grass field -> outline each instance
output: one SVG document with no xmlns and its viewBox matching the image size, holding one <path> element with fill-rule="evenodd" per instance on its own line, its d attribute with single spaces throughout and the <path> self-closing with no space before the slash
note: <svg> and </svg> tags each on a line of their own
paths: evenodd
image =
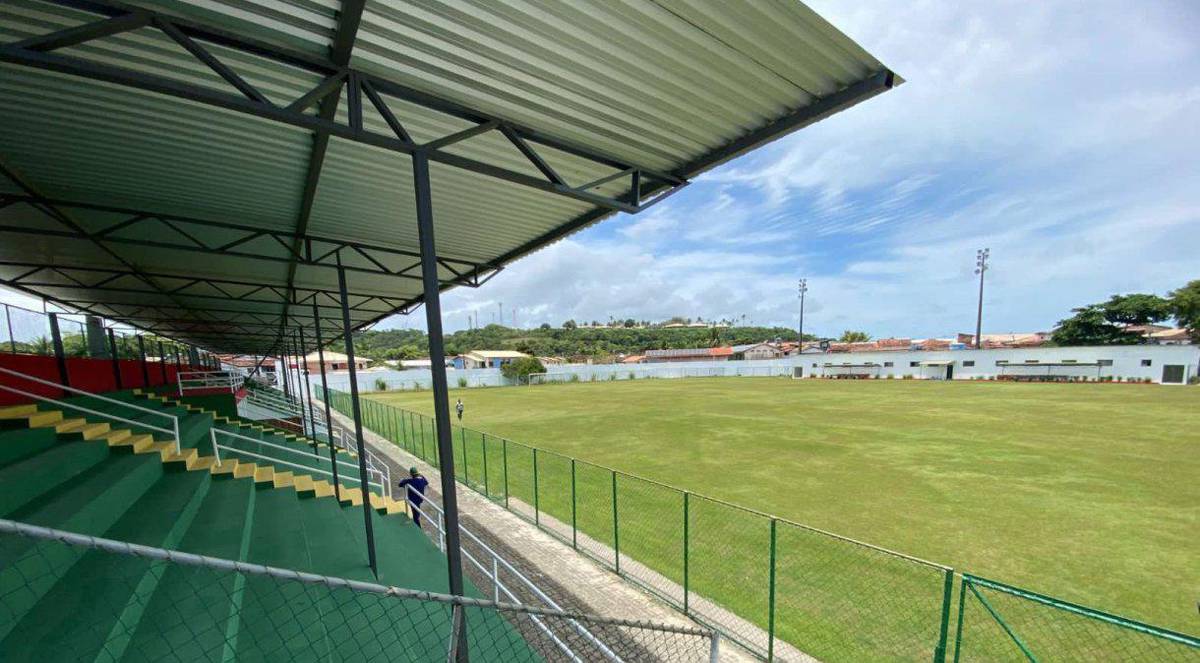
<svg viewBox="0 0 1200 663">
<path fill-rule="evenodd" d="M 1196 605 L 1200 560 L 1200 389 L 1134 385 L 1029 385 L 979 382 L 871 381 L 798 381 L 776 378 L 712 378 L 575 384 L 452 391 L 466 403 L 466 426 L 666 483 L 968 571 L 1188 633 L 1200 633 Z M 431 415 L 430 392 L 371 394 L 372 399 Z M 737 547 L 719 536 L 713 546 Z M 713 577 L 708 583 L 744 581 Z"/>
</svg>

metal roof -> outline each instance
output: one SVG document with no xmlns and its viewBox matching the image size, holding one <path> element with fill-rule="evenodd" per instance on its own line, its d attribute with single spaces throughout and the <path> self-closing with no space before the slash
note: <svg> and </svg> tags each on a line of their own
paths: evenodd
<svg viewBox="0 0 1200 663">
<path fill-rule="evenodd" d="M 618 211 L 636 213 L 668 197 L 701 172 L 894 86 L 900 78 L 799 1 L 735 4 L 701 0 L 541 3 L 530 0 L 186 0 L 179 2 L 84 0 L 5 0 L 0 15 L 0 283 L 217 351 L 262 352 L 277 348 L 285 329 L 303 328 L 312 347 L 315 303 L 325 340 L 341 334 L 337 265 L 345 267 L 353 325 L 359 327 L 422 303 L 412 153 L 429 156 L 441 287 L 479 286 L 506 264 Z"/>
</svg>

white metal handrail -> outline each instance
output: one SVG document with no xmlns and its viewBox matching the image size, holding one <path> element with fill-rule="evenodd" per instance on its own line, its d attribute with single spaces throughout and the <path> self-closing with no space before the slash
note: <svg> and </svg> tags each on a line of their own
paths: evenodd
<svg viewBox="0 0 1200 663">
<path fill-rule="evenodd" d="M 310 458 L 320 462 L 326 462 L 326 459 L 318 455 L 225 430 L 216 428 L 211 428 L 210 435 L 214 455 L 217 463 L 221 462 L 221 450 L 249 456 L 268 461 L 307 471 L 317 472 L 324 476 L 334 476 L 331 471 L 316 467 L 294 463 L 270 456 L 255 453 L 226 444 L 217 443 L 217 435 L 219 434 L 275 449 Z M 385 487 L 385 476 L 382 472 L 368 468 L 368 478 L 367 485 L 379 488 L 382 493 L 391 497 L 390 487 Z M 342 461 L 337 461 L 338 465 L 358 472 L 358 466 Z M 372 482 L 369 477 L 374 472 L 379 478 L 379 482 Z"/>
<path fill-rule="evenodd" d="M 500 568 L 505 569 L 524 586 L 544 602 L 550 610 L 562 610 L 561 606 L 518 570 L 502 556 L 480 539 L 460 522 L 459 532 L 475 542 L 490 558 L 490 568 L 482 563 L 464 546 L 459 545 L 463 556 L 493 582 L 493 600 L 500 601 L 501 592 L 515 603 L 522 604 L 521 599 L 505 586 L 499 575 Z M 446 547 L 445 536 L 444 512 L 440 506 L 431 499 L 410 486 L 406 486 L 409 497 L 409 506 L 425 517 L 430 523 L 436 523 L 441 550 L 445 552 Z M 593 634 L 575 620 L 571 620 L 572 625 L 586 639 L 594 645 L 610 660 L 619 663 L 623 660 Z M 568 655 L 575 661 L 581 661 L 566 645 L 535 617 L 530 618 Z M 432 507 L 437 516 L 436 520 L 430 517 L 426 511 L 412 501 L 411 496 L 419 496 L 423 504 Z"/>
<path fill-rule="evenodd" d="M 0 367 L 1 372 L 35 383 L 74 393 L 171 420 L 172 424 L 170 429 L 128 419 L 52 398 L 42 396 L 0 384 L 0 389 L 38 400 L 53 403 L 58 406 L 70 408 L 98 416 L 118 421 L 142 428 L 157 431 L 173 436 L 175 452 L 180 453 L 180 435 L 179 420 L 177 416 L 158 410 L 141 407 L 125 401 L 110 398 L 25 374 L 5 368 Z"/>
<path fill-rule="evenodd" d="M 237 371 L 181 371 L 177 373 L 177 386 L 179 395 L 182 396 L 187 390 L 227 389 L 232 393 L 236 391 L 243 386 L 246 377 Z"/>
</svg>

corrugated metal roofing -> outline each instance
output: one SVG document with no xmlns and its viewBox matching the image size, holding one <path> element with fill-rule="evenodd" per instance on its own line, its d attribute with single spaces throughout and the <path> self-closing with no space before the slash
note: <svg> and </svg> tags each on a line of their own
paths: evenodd
<svg viewBox="0 0 1200 663">
<path fill-rule="evenodd" d="M 156 20 L 50 50 L 50 54 L 168 81 L 174 87 L 238 95 L 229 82 L 166 29 L 182 31 L 277 109 L 300 99 L 343 63 L 380 84 L 380 97 L 417 146 L 478 125 L 484 117 L 516 129 L 570 188 L 611 177 L 586 192 L 614 199 L 626 195 L 632 170 L 643 172 L 646 193 L 665 189 L 651 172 L 682 181 L 741 153 L 887 89 L 899 81 L 876 59 L 800 2 L 727 3 L 707 0 L 622 0 L 558 3 L 524 0 L 238 0 L 130 1 L 6 0 L 0 7 L 0 192 L 0 281 L 189 341 L 190 332 L 229 324 L 227 337 L 204 343 L 217 351 L 259 351 L 272 347 L 271 322 L 288 310 L 288 324 L 312 328 L 311 301 L 325 307 L 320 320 L 326 338 L 340 331 L 335 268 L 292 259 L 293 235 L 307 236 L 313 255 L 327 255 L 335 240 L 367 247 L 343 252 L 356 326 L 421 300 L 417 237 L 411 160 L 389 143 L 364 144 L 357 135 L 333 134 L 321 163 L 314 129 L 158 88 L 103 81 L 28 59 L 21 41 L 146 9 Z M 612 206 L 585 195 L 558 195 L 552 186 L 529 186 L 544 174 L 502 131 L 492 129 L 440 149 L 448 158 L 432 160 L 431 178 L 440 275 L 448 284 L 471 265 L 485 273 L 612 214 Z M 364 99 L 362 132 L 394 136 L 388 119 Z M 332 120 L 348 127 L 351 115 L 347 85 Z M 466 170 L 450 158 L 468 158 L 487 167 Z M 305 202 L 310 181 L 315 181 L 309 214 Z M 286 305 L 289 286 L 301 304 Z M 394 274 L 369 273 L 383 263 Z M 321 103 L 303 110 L 314 119 Z M 515 174 L 500 179 L 489 168 Z"/>
</svg>

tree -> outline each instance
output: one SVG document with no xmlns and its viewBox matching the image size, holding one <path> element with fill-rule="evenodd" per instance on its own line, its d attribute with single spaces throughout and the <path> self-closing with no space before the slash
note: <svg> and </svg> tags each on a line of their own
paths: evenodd
<svg viewBox="0 0 1200 663">
<path fill-rule="evenodd" d="M 577 323 L 573 319 L 565 321 L 562 325 L 562 328 L 565 329 L 572 330 L 577 329 Z"/>
<path fill-rule="evenodd" d="M 522 357 L 501 366 L 501 373 L 505 378 L 518 381 L 521 384 L 528 384 L 530 374 L 537 373 L 544 373 L 545 369 L 540 360 L 535 357 Z"/>
<path fill-rule="evenodd" d="M 542 323 L 539 327 L 539 329 L 544 331 L 546 330 L 550 330 L 552 326 L 548 323 Z M 565 323 L 564 326 L 565 328 Z"/>
<path fill-rule="evenodd" d="M 865 342 L 871 340 L 871 336 L 865 332 L 849 330 L 845 330 L 838 340 L 843 343 L 848 343 Z"/>
<path fill-rule="evenodd" d="M 1200 343 L 1200 280 L 1193 280 L 1186 285 L 1168 294 L 1171 310 L 1173 315 L 1180 325 L 1186 328 L 1194 342 Z"/>
<path fill-rule="evenodd" d="M 623 324 L 625 328 L 632 328 L 636 326 L 636 322 L 631 318 L 627 318 Z"/>
<path fill-rule="evenodd" d="M 1154 294 L 1131 294 L 1129 295 L 1114 295 L 1106 302 L 1101 305 L 1105 317 L 1110 323 L 1132 325 L 1144 325 L 1159 322 L 1172 316 L 1172 305 L 1170 301 Z"/>
<path fill-rule="evenodd" d="M 1075 315 L 1059 322 L 1052 335 L 1052 341 L 1056 344 L 1062 346 L 1110 345 L 1135 344 L 1141 340 L 1137 334 L 1126 331 L 1107 319 L 1104 305 L 1090 305 L 1072 310 Z"/>
</svg>

